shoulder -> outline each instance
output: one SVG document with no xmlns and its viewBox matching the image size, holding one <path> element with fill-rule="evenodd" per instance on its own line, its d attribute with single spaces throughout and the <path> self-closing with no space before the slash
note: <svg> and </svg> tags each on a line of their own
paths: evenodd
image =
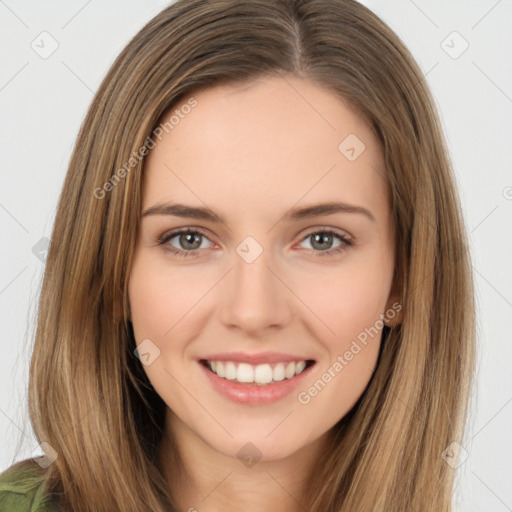
<svg viewBox="0 0 512 512">
<path fill-rule="evenodd" d="M 13 465 L 6 470 L 0 473 L 0 510 L 3 512 L 53 512 L 55 509 L 48 503 L 47 496 L 44 488 L 45 474 L 44 470 L 32 459 L 27 459 Z"/>
</svg>

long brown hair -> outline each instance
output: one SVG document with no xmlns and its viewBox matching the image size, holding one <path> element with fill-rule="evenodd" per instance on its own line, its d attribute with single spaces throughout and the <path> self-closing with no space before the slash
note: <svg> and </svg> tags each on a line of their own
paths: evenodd
<svg viewBox="0 0 512 512">
<path fill-rule="evenodd" d="M 419 68 L 396 34 L 367 8 L 353 0 L 284 0 L 280 1 L 178 0 L 155 17 L 132 39 L 113 64 L 95 96 L 79 133 L 58 205 L 39 305 L 36 339 L 30 371 L 29 402 L 31 423 L 39 441 L 48 443 L 59 456 L 45 471 L 45 487 L 62 509 L 78 512 L 178 511 L 157 461 L 158 446 L 163 436 L 165 405 L 152 387 L 133 352 L 136 346 L 128 313 L 127 282 L 138 234 L 144 161 L 141 152 L 164 114 L 178 102 L 191 97 L 198 88 L 289 72 L 312 80 L 348 101 L 376 132 L 385 158 L 396 243 L 395 283 L 403 306 L 402 324 L 384 331 L 378 365 L 368 387 L 350 412 L 332 429 L 329 449 L 304 485 L 303 506 L 311 512 L 449 511 L 455 470 L 441 455 L 452 442 L 462 443 L 474 368 L 474 313 L 472 277 L 465 230 L 448 153 L 432 97 Z"/>
</svg>

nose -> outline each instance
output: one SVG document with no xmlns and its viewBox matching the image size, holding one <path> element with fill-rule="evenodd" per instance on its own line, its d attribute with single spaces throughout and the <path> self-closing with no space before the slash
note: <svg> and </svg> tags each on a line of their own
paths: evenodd
<svg viewBox="0 0 512 512">
<path fill-rule="evenodd" d="M 246 335 L 256 337 L 263 335 L 269 330 L 282 328 L 287 325 L 291 317 L 290 304 L 293 295 L 288 289 L 267 256 L 267 250 L 263 252 L 252 264 L 247 262 L 236 253 L 234 257 L 234 267 L 219 290 L 221 303 L 220 310 L 221 321 L 228 328 L 243 331 Z"/>
</svg>

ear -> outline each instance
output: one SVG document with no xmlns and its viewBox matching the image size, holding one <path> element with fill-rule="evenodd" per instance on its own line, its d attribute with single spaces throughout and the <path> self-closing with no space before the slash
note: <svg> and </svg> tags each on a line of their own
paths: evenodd
<svg viewBox="0 0 512 512">
<path fill-rule="evenodd" d="M 386 307 L 384 322 L 387 327 L 393 328 L 401 324 L 403 317 L 403 306 L 399 296 L 397 295 L 390 295 Z"/>
<path fill-rule="evenodd" d="M 401 284 L 401 280 L 395 277 L 393 284 L 386 306 L 384 321 L 385 325 L 391 328 L 395 327 L 401 324 L 403 319 L 403 307 L 401 294 L 400 292 L 402 287 Z"/>
</svg>

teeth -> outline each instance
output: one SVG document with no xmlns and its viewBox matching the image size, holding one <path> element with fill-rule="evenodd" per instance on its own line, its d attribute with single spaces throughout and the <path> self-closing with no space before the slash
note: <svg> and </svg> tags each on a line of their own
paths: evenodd
<svg viewBox="0 0 512 512">
<path fill-rule="evenodd" d="M 223 363 L 219 361 L 219 362 L 216 363 L 216 368 L 215 373 L 220 377 L 225 377 L 225 374 L 224 367 Z"/>
<path fill-rule="evenodd" d="M 278 364 L 273 370 L 272 374 L 273 376 L 273 380 L 278 381 L 284 380 L 285 378 L 285 371 L 284 364 Z"/>
<path fill-rule="evenodd" d="M 236 372 L 236 378 L 239 382 L 248 383 L 254 382 L 254 369 L 250 364 L 240 363 Z M 234 365 L 234 363 L 230 363 L 232 364 Z"/>
<path fill-rule="evenodd" d="M 254 382 L 262 384 L 266 384 L 270 383 L 273 379 L 273 371 L 269 364 L 266 364 L 256 366 L 254 374 Z"/>
<path fill-rule="evenodd" d="M 304 361 L 300 361 L 300 362 L 296 364 L 296 369 L 295 373 L 298 374 L 302 372 L 305 368 L 306 366 L 306 362 Z"/>
<path fill-rule="evenodd" d="M 231 380 L 236 379 L 237 377 L 237 369 L 234 363 L 232 362 L 227 362 L 225 365 L 225 378 Z"/>
<path fill-rule="evenodd" d="M 278 363 L 273 368 L 268 364 L 262 364 L 254 366 L 246 363 L 236 363 L 229 361 L 207 361 L 210 369 L 220 377 L 230 380 L 235 380 L 241 383 L 255 383 L 259 385 L 265 385 L 270 383 L 289 379 L 301 373 L 306 368 L 306 361 L 283 363 Z"/>
<path fill-rule="evenodd" d="M 285 377 L 289 379 L 290 378 L 292 378 L 295 374 L 295 364 L 294 362 L 290 362 L 286 368 L 285 371 Z"/>
</svg>

